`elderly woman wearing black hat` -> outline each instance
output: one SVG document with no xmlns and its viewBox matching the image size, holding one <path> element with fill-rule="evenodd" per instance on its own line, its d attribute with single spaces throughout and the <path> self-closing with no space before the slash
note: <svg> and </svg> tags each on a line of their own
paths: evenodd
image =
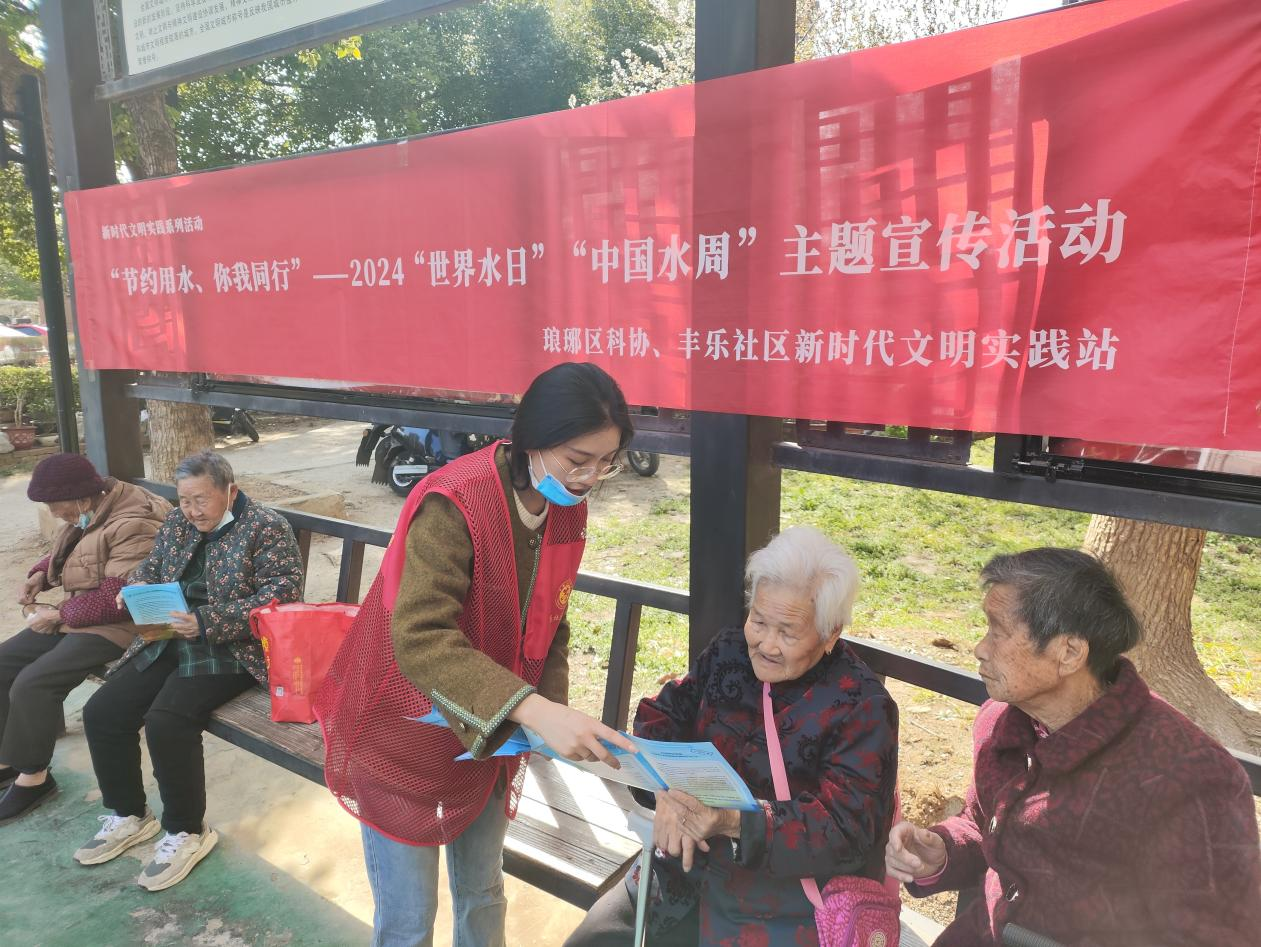
<svg viewBox="0 0 1261 947">
<path fill-rule="evenodd" d="M 27 626 L 0 645 L 0 788 L 8 787 L 0 801 L 0 826 L 25 814 L 56 793 L 56 783 L 48 769 L 60 723 L 62 700 L 91 672 L 120 657 L 136 635 L 136 627 L 114 601 L 128 574 L 150 553 L 157 532 L 170 508 L 166 501 L 137 486 L 99 475 L 89 460 L 79 455 L 63 453 L 47 457 L 34 469 L 27 493 L 30 500 L 46 503 L 51 513 L 66 523 L 56 535 L 51 552 L 32 567 L 18 597 Z"/>
</svg>

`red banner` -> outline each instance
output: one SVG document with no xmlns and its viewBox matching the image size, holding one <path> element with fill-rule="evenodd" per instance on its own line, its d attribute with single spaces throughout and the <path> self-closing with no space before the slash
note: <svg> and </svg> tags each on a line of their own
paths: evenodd
<svg viewBox="0 0 1261 947">
<path fill-rule="evenodd" d="M 516 393 L 542 368 L 567 358 L 597 361 L 618 378 L 634 403 L 716 411 L 1224 448 L 1261 448 L 1261 308 L 1258 304 L 1257 164 L 1261 139 L 1261 4 L 1235 0 L 1112 0 L 941 36 L 458 133 L 66 195 L 81 341 L 89 366 L 275 376 Z"/>
</svg>

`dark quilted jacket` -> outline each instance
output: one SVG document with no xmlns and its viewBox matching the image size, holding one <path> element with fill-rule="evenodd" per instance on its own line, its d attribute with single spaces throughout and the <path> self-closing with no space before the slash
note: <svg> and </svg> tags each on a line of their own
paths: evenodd
<svg viewBox="0 0 1261 947">
<path fill-rule="evenodd" d="M 261 645 L 251 634 L 248 619 L 250 612 L 275 600 L 284 603 L 300 600 L 304 573 L 296 540 L 289 523 L 281 515 L 248 499 L 240 490 L 233 507 L 235 519 L 228 530 L 207 540 L 206 569 L 209 604 L 195 609 L 206 643 L 226 644 L 236 658 L 242 662 L 259 682 L 266 684 L 267 672 Z M 132 582 L 161 583 L 178 581 L 194 555 L 201 534 L 177 508 L 168 515 L 156 537 L 151 554 L 131 573 Z M 124 664 L 145 645 L 144 639 L 136 638 L 117 666 Z"/>
<path fill-rule="evenodd" d="M 1164 947 L 1256 943 L 1261 935 L 1261 855 L 1251 786 L 1241 766 L 1219 745 L 1148 689 L 1130 662 L 1123 660 L 1115 681 L 1103 695 L 1063 728 L 1038 740 L 1030 717 L 1011 705 L 990 701 L 980 710 L 974 728 L 974 781 L 964 813 L 933 828 L 947 842 L 948 860 L 944 873 L 933 885 L 908 887 L 917 895 L 984 884 L 984 893 L 937 939 L 936 947 L 985 947 L 999 943 L 999 931 L 1009 922 L 1043 933 L 1070 947 Z"/>
<path fill-rule="evenodd" d="M 703 652 L 684 679 L 666 684 L 658 696 L 640 701 L 634 733 L 653 740 L 711 741 L 762 802 L 762 810 L 743 814 L 739 844 L 711 839 L 711 852 L 685 877 L 678 858 L 654 858 L 654 889 L 650 927 L 656 933 L 667 929 L 700 902 L 701 944 L 705 947 L 743 947 L 749 945 L 812 947 L 818 943 L 812 908 L 799 885 L 802 877 L 815 877 L 821 887 L 835 875 L 854 874 L 883 879 L 883 851 L 892 817 L 897 771 L 897 706 L 879 680 L 846 644 L 838 645 L 800 678 L 772 686 L 772 701 L 793 800 L 776 803 L 763 724 L 762 686 L 753 672 L 742 628 L 722 631 Z M 627 880 L 633 895 L 637 889 L 637 871 Z"/>
</svg>

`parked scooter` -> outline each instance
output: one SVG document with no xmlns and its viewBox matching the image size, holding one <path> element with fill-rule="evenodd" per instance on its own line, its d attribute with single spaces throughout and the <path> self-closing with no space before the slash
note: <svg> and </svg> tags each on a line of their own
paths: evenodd
<svg viewBox="0 0 1261 947">
<path fill-rule="evenodd" d="M 416 482 L 432 471 L 459 457 L 488 445 L 495 439 L 491 436 L 380 424 L 376 424 L 364 431 L 356 456 L 356 466 L 367 466 L 371 459 L 374 463 L 371 482 L 386 484 L 399 496 L 407 496 Z"/>
<path fill-rule="evenodd" d="M 239 408 L 215 407 L 212 413 L 212 423 L 215 437 L 225 437 L 233 435 L 241 435 L 246 436 L 253 442 L 257 443 L 260 437 L 253 418 L 247 410 Z"/>
<path fill-rule="evenodd" d="M 653 476 L 660 467 L 660 456 L 654 452 L 638 450 L 627 450 L 626 455 L 627 462 L 631 469 L 638 475 L 645 478 Z"/>
</svg>

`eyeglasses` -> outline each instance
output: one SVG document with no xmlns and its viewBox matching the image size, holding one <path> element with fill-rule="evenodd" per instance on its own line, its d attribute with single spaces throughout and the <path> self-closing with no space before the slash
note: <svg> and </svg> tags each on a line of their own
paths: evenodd
<svg viewBox="0 0 1261 947">
<path fill-rule="evenodd" d="M 601 468 L 593 466 L 584 466 L 572 468 L 564 476 L 565 482 L 570 483 L 584 482 L 593 478 L 598 481 L 604 481 L 616 476 L 625 469 L 622 463 L 614 463 Z M 548 453 L 556 460 L 555 455 L 549 449 Z"/>
</svg>

